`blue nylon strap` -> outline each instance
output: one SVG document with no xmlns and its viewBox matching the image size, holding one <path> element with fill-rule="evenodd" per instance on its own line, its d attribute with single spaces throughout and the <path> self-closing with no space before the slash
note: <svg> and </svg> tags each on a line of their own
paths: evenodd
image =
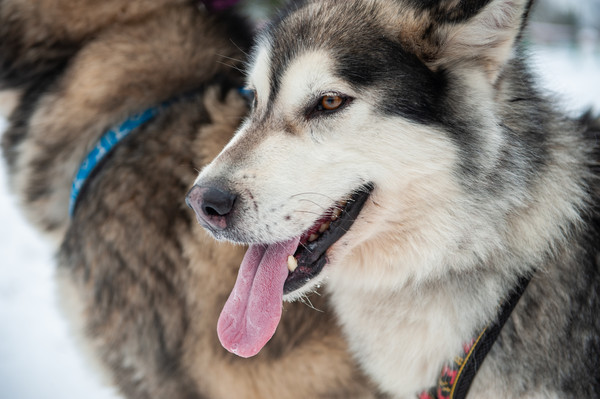
<svg viewBox="0 0 600 399">
<path fill-rule="evenodd" d="M 81 164 L 79 169 L 72 183 L 69 207 L 69 216 L 72 217 L 80 194 L 82 189 L 92 173 L 107 155 L 111 153 L 118 144 L 132 132 L 139 127 L 156 116 L 162 110 L 167 108 L 175 102 L 183 98 L 189 98 L 197 94 L 197 90 L 164 102 L 158 106 L 147 109 L 140 113 L 133 115 L 124 122 L 111 129 L 103 135 L 91 151 L 87 155 Z M 248 101 L 252 101 L 253 92 L 242 88 L 237 88 L 238 92 Z"/>
<path fill-rule="evenodd" d="M 72 217 L 77 201 L 79 195 L 85 183 L 94 170 L 101 162 L 116 146 L 121 141 L 137 128 L 143 124 L 156 116 L 161 109 L 168 105 L 167 102 L 156 107 L 150 108 L 131 117 L 119 125 L 111 129 L 105 134 L 100 139 L 92 150 L 88 154 L 82 163 L 73 181 L 70 198 L 69 209 L 69 216 Z"/>
</svg>

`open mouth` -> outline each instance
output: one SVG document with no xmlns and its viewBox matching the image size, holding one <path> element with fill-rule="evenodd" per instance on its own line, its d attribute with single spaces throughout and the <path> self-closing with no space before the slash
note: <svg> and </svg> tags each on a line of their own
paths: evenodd
<svg viewBox="0 0 600 399">
<path fill-rule="evenodd" d="M 255 356 L 274 334 L 281 317 L 283 295 L 298 290 L 320 274 L 328 260 L 327 255 L 328 249 L 349 230 L 357 218 L 373 189 L 373 185 L 369 184 L 360 188 L 345 201 L 337 203 L 327 211 L 306 231 L 299 237 L 295 237 L 283 242 L 271 244 L 251 244 L 242 261 L 236 282 L 219 318 L 217 330 L 220 341 L 226 349 L 243 357 Z"/>
<path fill-rule="evenodd" d="M 345 234 L 351 227 L 361 211 L 373 188 L 372 184 L 367 184 L 359 189 L 346 200 L 338 202 L 316 221 L 313 226 L 302 234 L 298 248 L 293 256 L 288 256 L 288 267 L 289 273 L 284 285 L 284 294 L 288 294 L 302 287 L 319 274 L 328 261 L 327 250 Z"/>
</svg>

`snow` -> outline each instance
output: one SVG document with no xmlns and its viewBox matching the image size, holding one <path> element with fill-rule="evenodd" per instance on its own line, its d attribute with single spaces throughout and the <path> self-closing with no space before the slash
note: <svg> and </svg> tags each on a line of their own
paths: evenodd
<svg viewBox="0 0 600 399">
<path fill-rule="evenodd" d="M 52 398 L 75 399 L 114 399 L 118 397 L 114 390 L 102 385 L 100 377 L 93 373 L 76 347 L 68 326 L 58 310 L 55 288 L 53 259 L 49 246 L 24 220 L 20 212 L 16 208 L 14 198 L 8 194 L 4 165 L 0 163 L 0 370 L 0 397 L 14 399 L 48 399 Z M 566 48 L 539 47 L 535 49 L 534 63 L 547 87 L 563 95 L 563 104 L 572 112 L 580 112 L 593 104 L 596 110 L 600 111 L 600 55 L 592 50 L 582 51 Z M 4 130 L 7 121 L 0 118 L 0 132 Z"/>
<path fill-rule="evenodd" d="M 16 209 L 14 197 L 8 195 L 5 165 L 1 161 L 0 166 L 0 376 L 0 398 L 21 399 L 79 398 L 94 399 L 114 399 L 118 398 L 113 388 L 103 386 L 98 375 L 94 374 L 74 344 L 69 328 L 57 306 L 57 294 L 55 290 L 53 258 L 49 243 L 43 240 L 37 232 L 26 223 L 21 213 Z M 0 118 L 0 131 L 4 131 L 6 120 Z"/>
<path fill-rule="evenodd" d="M 555 93 L 560 103 L 564 109 L 575 115 L 592 107 L 598 114 L 600 110 L 600 54 L 590 47 L 585 47 L 579 50 L 573 47 L 563 46 L 559 47 L 537 47 L 533 49 L 531 66 L 535 68 L 549 93 Z"/>
</svg>

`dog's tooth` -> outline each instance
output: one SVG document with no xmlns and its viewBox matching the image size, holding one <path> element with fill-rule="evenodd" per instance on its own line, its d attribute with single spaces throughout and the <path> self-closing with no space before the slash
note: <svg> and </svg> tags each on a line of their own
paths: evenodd
<svg viewBox="0 0 600 399">
<path fill-rule="evenodd" d="M 298 264 L 296 259 L 293 255 L 289 255 L 287 259 L 287 265 L 288 269 L 290 272 L 294 272 L 298 266 Z"/>
<path fill-rule="evenodd" d="M 326 231 L 330 226 L 330 222 L 326 222 L 322 224 L 319 229 L 319 233 L 322 233 Z"/>
<path fill-rule="evenodd" d="M 341 214 L 342 213 L 342 209 L 337 207 L 333 210 L 331 218 L 332 221 L 338 220 L 337 219 Z"/>
<path fill-rule="evenodd" d="M 308 240 L 310 242 L 312 242 L 316 240 L 319 236 L 315 233 L 311 234 Z"/>
</svg>

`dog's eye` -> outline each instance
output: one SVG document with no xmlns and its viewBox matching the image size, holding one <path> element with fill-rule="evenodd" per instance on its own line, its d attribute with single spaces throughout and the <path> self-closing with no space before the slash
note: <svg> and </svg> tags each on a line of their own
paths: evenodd
<svg viewBox="0 0 600 399">
<path fill-rule="evenodd" d="M 325 95 L 327 96 L 323 96 L 320 100 L 320 104 L 323 109 L 329 111 L 335 110 L 339 108 L 343 103 L 345 99 L 341 96 L 337 95 Z"/>
<path fill-rule="evenodd" d="M 340 94 L 327 94 L 322 96 L 321 96 L 313 107 L 309 109 L 306 115 L 309 119 L 320 115 L 335 112 L 341 109 L 350 102 L 351 98 L 347 96 Z"/>
</svg>

